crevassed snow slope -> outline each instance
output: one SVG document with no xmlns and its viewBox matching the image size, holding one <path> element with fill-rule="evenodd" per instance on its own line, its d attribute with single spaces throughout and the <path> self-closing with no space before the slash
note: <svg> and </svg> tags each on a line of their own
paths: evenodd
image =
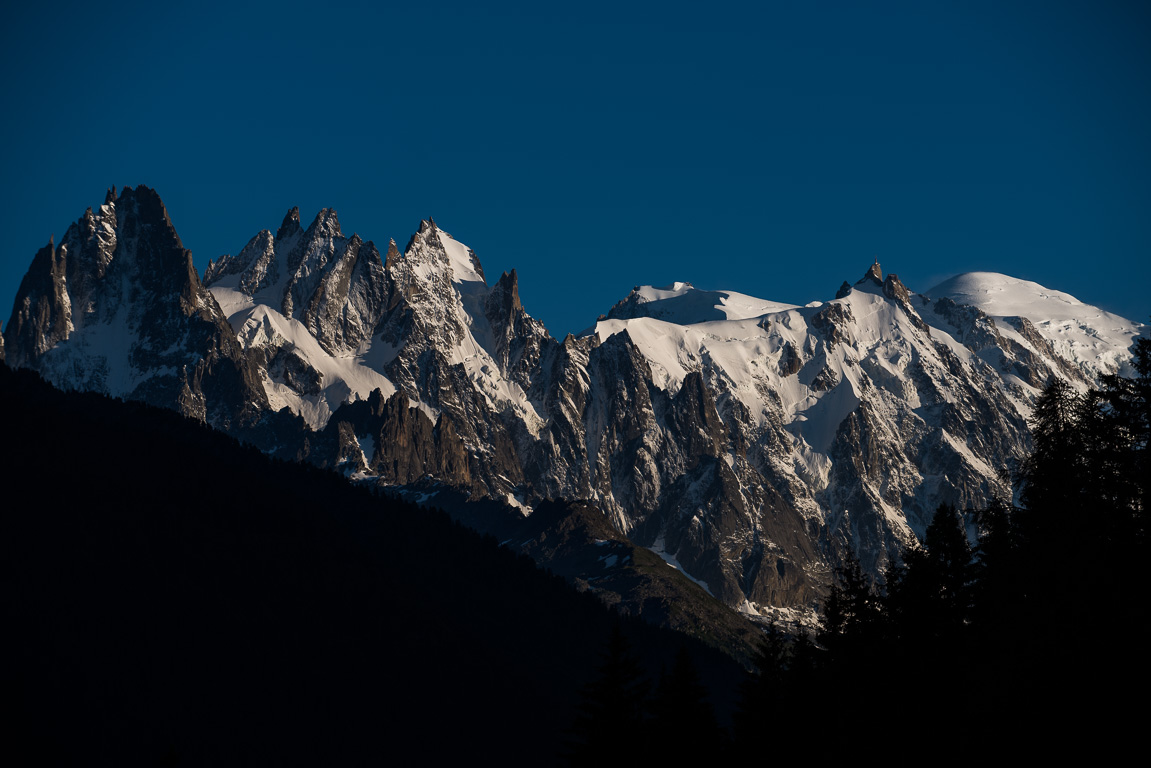
<svg viewBox="0 0 1151 768">
<path fill-rule="evenodd" d="M 1091 378 L 1112 373 L 1130 374 L 1128 348 L 1146 327 L 1083 302 L 1068 294 L 1047 288 L 1037 283 L 992 272 L 970 272 L 955 276 L 931 288 L 925 295 L 933 299 L 948 297 L 957 303 L 974 306 L 993 318 L 1002 333 L 1017 336 L 1008 322 L 1001 322 L 1013 317 L 1026 317 L 1061 356 L 1076 364 Z"/>
</svg>

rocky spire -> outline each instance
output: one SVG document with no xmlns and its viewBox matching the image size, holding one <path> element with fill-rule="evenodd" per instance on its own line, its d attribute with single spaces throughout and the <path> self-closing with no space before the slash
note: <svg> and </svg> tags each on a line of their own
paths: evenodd
<svg viewBox="0 0 1151 768">
<path fill-rule="evenodd" d="M 439 236 L 440 231 L 432 218 L 430 217 L 426 220 L 421 220 L 417 232 L 413 233 L 404 250 L 405 257 L 410 258 L 419 251 L 421 247 L 425 245 L 442 251 L 443 246 Z"/>
<path fill-rule="evenodd" d="M 394 238 L 389 240 L 389 244 L 386 252 L 385 261 L 385 269 L 390 271 L 399 260 L 401 256 Z"/>
<path fill-rule="evenodd" d="M 494 310 L 498 310 L 499 314 L 506 317 L 523 309 L 518 290 L 518 275 L 514 268 L 509 272 L 504 271 L 494 287 L 488 299 L 489 314 Z"/>
<path fill-rule="evenodd" d="M 276 240 L 282 240 L 296 234 L 301 231 L 300 216 L 298 207 L 293 207 L 285 216 L 276 234 Z"/>
<path fill-rule="evenodd" d="M 280 310 L 286 316 L 294 316 L 305 309 L 316 288 L 331 264 L 335 263 L 346 250 L 351 242 L 342 236 L 336 210 L 324 207 L 317 214 L 302 236 L 295 243 L 287 254 L 286 262 L 277 268 L 283 270 L 285 266 L 288 279 Z"/>
<path fill-rule="evenodd" d="M 315 237 L 317 233 L 324 236 L 337 237 L 342 237 L 337 213 L 335 209 L 325 208 L 319 211 L 307 230 L 311 238 Z"/>
<path fill-rule="evenodd" d="M 903 284 L 895 273 L 889 273 L 883 283 L 883 291 L 885 296 L 901 303 L 909 302 L 910 296 L 908 289 Z"/>
<path fill-rule="evenodd" d="M 873 264 L 864 275 L 856 284 L 858 285 L 869 281 L 878 286 L 883 286 L 883 278 L 881 266 L 876 256 Z"/>
</svg>

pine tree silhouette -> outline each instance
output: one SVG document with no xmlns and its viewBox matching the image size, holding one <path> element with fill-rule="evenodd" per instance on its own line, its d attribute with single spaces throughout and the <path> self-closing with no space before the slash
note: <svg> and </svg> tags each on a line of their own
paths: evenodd
<svg viewBox="0 0 1151 768">
<path fill-rule="evenodd" d="M 572 765 L 613 763 L 640 757 L 644 748 L 644 730 L 647 723 L 646 708 L 650 684 L 644 675 L 618 623 L 613 628 L 607 650 L 598 669 L 598 676 L 585 686 L 574 727 L 569 759 Z"/>
<path fill-rule="evenodd" d="M 825 604 L 820 628 L 816 639 L 828 650 L 831 664 L 853 666 L 865 656 L 878 638 L 881 628 L 882 614 L 880 601 L 854 553 L 848 550 L 843 563 L 836 571 L 836 581 Z"/>
<path fill-rule="evenodd" d="M 651 749 L 647 752 L 651 758 L 661 758 L 679 763 L 693 763 L 714 758 L 721 745 L 721 734 L 711 706 L 707 700 L 707 691 L 700 681 L 699 673 L 686 649 L 681 646 L 675 657 L 671 670 L 662 676 L 651 705 L 653 719 L 649 729 Z"/>
</svg>

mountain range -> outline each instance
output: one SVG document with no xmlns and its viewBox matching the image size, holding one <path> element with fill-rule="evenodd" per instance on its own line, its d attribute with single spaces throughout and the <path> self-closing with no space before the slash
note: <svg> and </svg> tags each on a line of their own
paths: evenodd
<svg viewBox="0 0 1151 768">
<path fill-rule="evenodd" d="M 796 306 L 680 282 L 665 287 L 637 286 L 583 333 L 558 340 L 523 307 L 514 270 L 489 281 L 476 254 L 430 219 L 422 221 L 403 249 L 343 234 L 335 210 L 322 209 L 305 228 L 297 208 L 198 275 L 156 191 L 141 186 L 114 191 L 35 255 L 18 291 L 0 351 L 9 366 L 32 368 L 59 388 L 92 391 L 171 409 L 220 429 L 274 457 L 307 462 L 427 504 L 455 505 L 470 522 L 558 569 L 584 588 L 642 605 L 618 571 L 644 557 L 680 573 L 663 609 L 698 589 L 748 617 L 810 621 L 827 590 L 833 569 L 850 551 L 872 575 L 922 535 L 941 502 L 972 510 L 1011 495 L 1011 475 L 1031 447 L 1027 420 L 1035 397 L 1053 376 L 1084 390 L 1105 374 L 1130 372 L 1131 345 L 1146 327 L 1031 282 L 993 273 L 966 273 L 917 294 L 875 261 L 820 302 Z M 579 519 L 585 533 L 579 553 L 556 546 L 557 525 Z"/>
</svg>

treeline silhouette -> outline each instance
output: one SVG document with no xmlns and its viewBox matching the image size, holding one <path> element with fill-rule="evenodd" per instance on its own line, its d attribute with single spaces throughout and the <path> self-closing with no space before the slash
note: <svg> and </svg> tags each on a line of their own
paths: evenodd
<svg viewBox="0 0 1151 768">
<path fill-rule="evenodd" d="M 755 674 L 746 682 L 734 729 L 739 750 L 754 755 L 771 732 L 788 734 L 775 753 L 780 756 L 848 755 L 889 737 L 901 754 L 960 759 L 989 755 L 1010 745 L 1031 755 L 1088 746 L 1098 758 L 1133 743 L 1144 726 L 1151 645 L 1148 584 L 1151 551 L 1148 540 L 1148 444 L 1151 437 L 1151 339 L 1136 342 L 1136 378 L 1104 377 L 1100 388 L 1081 395 L 1060 379 L 1051 381 L 1037 401 L 1033 417 L 1034 450 L 1017 473 L 1019 506 L 1006 499 L 965 516 L 949 506 L 939 507 L 922 543 L 889 566 L 878 583 L 871 583 L 851 556 L 840 567 L 816 637 L 785 637 L 781 631 L 771 631 L 761 647 Z M 970 544 L 969 525 L 977 535 L 977 545 Z"/>
<path fill-rule="evenodd" d="M 0 394 L 5 451 L 0 519 L 0 587 L 5 651 L 0 669 L 0 757 L 5 764 L 254 765 L 443 764 L 495 756 L 501 764 L 551 765 L 570 759 L 586 683 L 596 680 L 615 631 L 635 651 L 641 674 L 654 680 L 684 651 L 722 717 L 730 718 L 743 670 L 730 659 L 682 635 L 613 614 L 591 593 L 580 594 L 530 561 L 433 511 L 381 497 L 326 470 L 275 460 L 175 413 L 92 394 L 58 392 L 30 372 L 0 366 Z"/>
</svg>

